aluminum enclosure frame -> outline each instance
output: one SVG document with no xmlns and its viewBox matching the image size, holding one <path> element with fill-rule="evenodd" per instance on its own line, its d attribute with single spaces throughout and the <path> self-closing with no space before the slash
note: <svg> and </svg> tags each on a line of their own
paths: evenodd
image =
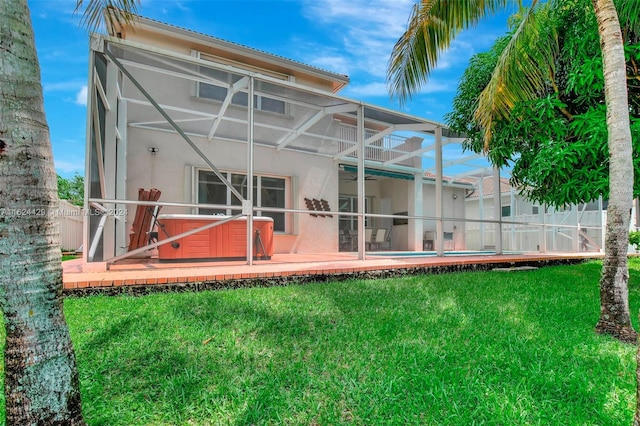
<svg viewBox="0 0 640 426">
<path fill-rule="evenodd" d="M 127 228 L 121 211 L 131 205 L 170 206 L 189 208 L 229 208 L 238 206 L 171 202 L 145 203 L 127 198 L 125 193 L 127 176 L 126 163 L 128 129 L 144 129 L 177 134 L 219 178 L 241 203 L 242 212 L 239 216 L 247 216 L 247 265 L 253 264 L 252 218 L 256 213 L 269 211 L 296 214 L 311 214 L 306 210 L 294 208 L 279 209 L 255 207 L 253 198 L 254 154 L 255 147 L 267 147 L 279 151 L 295 151 L 330 158 L 337 162 L 357 167 L 358 212 L 349 214 L 333 209 L 326 214 L 356 216 L 358 220 L 357 259 L 366 259 L 365 216 L 376 217 L 365 212 L 365 169 L 369 167 L 414 175 L 418 181 L 415 188 L 422 188 L 425 172 L 436 171 L 436 217 L 406 214 L 407 219 L 431 219 L 437 221 L 437 255 L 444 256 L 444 219 L 442 188 L 447 185 L 467 185 L 448 181 L 444 175 L 446 167 L 468 166 L 461 176 L 486 167 L 486 163 L 473 163 L 484 158 L 476 155 L 444 161 L 443 148 L 450 144 L 459 144 L 464 140 L 443 124 L 364 103 L 288 81 L 179 53 L 107 36 L 95 35 L 91 39 L 89 80 L 90 84 L 87 123 L 85 210 L 92 213 L 85 222 L 83 263 L 96 265 L 96 269 L 106 268 L 114 262 L 176 240 L 191 233 L 180 234 L 131 252 L 117 253 L 127 241 Z M 145 72 L 186 82 L 190 85 L 204 84 L 223 85 L 229 90 L 216 113 L 207 105 L 201 109 L 187 108 L 147 89 L 147 81 L 140 81 Z M 194 139 L 246 144 L 246 170 L 248 189 L 245 197 L 220 173 L 214 161 L 198 148 Z M 304 119 L 291 123 L 290 127 L 256 118 L 253 103 L 257 96 L 264 96 L 283 101 L 306 112 Z M 322 121 L 342 121 L 355 123 L 355 140 L 320 132 Z M 229 114 L 233 95 L 247 93 L 246 118 Z M 232 83 L 214 78 L 205 70 L 215 70 L 239 77 Z M 147 118 L 130 118 L 127 111 L 133 108 L 146 107 Z M 416 149 L 407 151 L 402 141 L 412 137 L 423 140 Z M 386 158 L 373 158 L 374 153 L 385 152 Z M 273 141 L 268 141 L 263 135 L 278 135 Z M 501 232 L 502 220 L 497 220 L 497 233 Z M 415 233 L 423 234 L 420 227 Z"/>
</svg>

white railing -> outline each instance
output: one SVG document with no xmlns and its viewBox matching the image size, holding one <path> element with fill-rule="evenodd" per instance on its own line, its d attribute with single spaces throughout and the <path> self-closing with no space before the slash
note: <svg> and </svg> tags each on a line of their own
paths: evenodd
<svg viewBox="0 0 640 426">
<path fill-rule="evenodd" d="M 546 250 L 550 252 L 595 252 L 600 251 L 603 245 L 601 215 L 600 211 L 586 211 L 582 214 L 578 225 L 576 210 L 545 213 L 544 225 L 539 214 L 525 214 L 512 217 L 502 217 L 503 221 L 510 222 L 502 225 L 502 246 L 504 250 L 533 251 L 540 251 L 542 246 L 546 246 Z M 465 230 L 466 245 L 468 249 L 481 250 L 491 247 L 495 247 L 495 223 L 485 223 L 473 221 L 466 223 Z M 490 209 L 486 209 L 486 217 L 491 217 Z M 545 235 L 541 234 L 544 227 Z"/>
<path fill-rule="evenodd" d="M 413 147 L 406 137 L 390 134 L 369 143 L 365 148 L 365 160 L 377 161 L 382 162 L 391 161 L 397 158 L 413 151 L 418 148 Z M 357 136 L 355 127 L 344 125 L 339 126 L 339 137 L 341 140 L 339 144 L 339 152 L 345 151 L 351 148 L 355 148 Z M 415 161 L 413 157 L 397 161 L 396 165 L 413 166 Z M 369 138 L 375 135 L 375 131 L 365 130 L 365 139 Z M 345 156 L 352 158 L 357 158 L 357 152 L 353 151 Z"/>
</svg>

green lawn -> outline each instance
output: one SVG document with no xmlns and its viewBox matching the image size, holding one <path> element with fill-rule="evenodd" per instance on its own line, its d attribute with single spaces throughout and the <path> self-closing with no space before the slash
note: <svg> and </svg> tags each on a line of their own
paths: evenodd
<svg viewBox="0 0 640 426">
<path fill-rule="evenodd" d="M 598 281 L 601 265 L 595 262 L 574 266 L 550 267 L 528 272 L 479 272 L 312 285 L 181 294 L 159 294 L 141 297 L 95 297 L 66 299 L 65 308 L 78 359 L 85 415 L 89 425 L 325 425 L 348 424 L 377 425 L 465 425 L 478 424 L 525 425 L 631 425 L 635 400 L 635 347 L 593 334 L 598 317 Z M 631 308 L 635 318 L 640 306 L 640 260 L 632 259 L 630 265 Z"/>
</svg>

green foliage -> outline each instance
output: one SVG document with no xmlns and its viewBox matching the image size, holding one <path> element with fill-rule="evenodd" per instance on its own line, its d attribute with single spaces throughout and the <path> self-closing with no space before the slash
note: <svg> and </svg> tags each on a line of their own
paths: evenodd
<svg viewBox="0 0 640 426">
<path fill-rule="evenodd" d="M 631 245 L 635 246 L 636 249 L 640 249 L 640 231 L 631 231 L 629 234 L 629 241 Z"/>
<path fill-rule="evenodd" d="M 455 2 L 423 0 L 415 3 L 410 16 L 407 29 L 394 46 L 389 62 L 387 77 L 391 94 L 397 96 L 401 105 L 426 82 L 432 70 L 437 66 L 438 58 L 443 51 L 447 50 L 451 42 L 461 30 L 475 25 L 484 18 L 492 15 L 505 8 L 513 0 L 487 0 L 480 2 L 461 1 Z"/>
<path fill-rule="evenodd" d="M 508 42 L 501 53 L 492 74 L 490 81 L 480 94 L 478 105 L 473 117 L 484 130 L 484 148 L 488 147 L 493 135 L 493 129 L 495 121 L 509 118 L 511 111 L 516 103 L 534 100 L 540 93 L 544 91 L 550 74 L 555 73 L 555 62 L 558 55 L 558 37 L 556 25 L 548 25 L 552 18 L 552 12 L 551 3 L 543 3 L 522 12 L 522 19 L 510 36 Z"/>
<path fill-rule="evenodd" d="M 64 178 L 59 175 L 57 176 L 58 192 L 59 199 L 67 200 L 74 205 L 83 206 L 84 200 L 84 181 L 83 177 L 76 173 L 73 177 L 68 179 Z"/>
<path fill-rule="evenodd" d="M 609 188 L 606 112 L 604 94 L 604 82 L 597 24 L 591 2 L 587 0 L 570 0 L 563 2 L 553 2 L 554 8 L 542 25 L 557 27 L 559 55 L 545 87 L 534 100 L 516 102 L 508 118 L 496 121 L 492 128 L 492 140 L 488 155 L 491 162 L 499 166 L 512 166 L 512 184 L 532 201 L 559 206 L 567 204 L 593 201 L 600 196 L 607 197 Z M 453 103 L 453 111 L 446 116 L 447 123 L 454 129 L 470 136 L 464 147 L 477 153 L 484 150 L 484 129 L 475 117 L 478 96 L 489 83 L 490 73 L 506 45 L 510 34 L 497 40 L 490 51 L 474 56 L 464 74 Z M 636 58 L 640 53 L 640 39 L 633 29 L 640 18 L 627 17 L 624 11 L 620 15 L 624 26 L 628 81 L 635 174 L 634 195 L 640 197 L 640 73 Z"/>
<path fill-rule="evenodd" d="M 598 105 L 583 114 L 576 116 L 571 123 L 563 116 L 557 113 L 557 107 L 565 105 L 552 95 L 528 105 L 519 105 L 513 113 L 521 115 L 508 129 L 514 137 L 521 135 L 530 135 L 527 141 L 529 149 L 520 151 L 520 156 L 514 163 L 512 174 L 512 183 L 516 185 L 527 198 L 539 202 L 559 205 L 580 202 L 588 202 L 608 192 L 608 161 L 605 112 L 605 104 Z M 576 138 L 577 133 L 583 138 Z"/>
<path fill-rule="evenodd" d="M 95 32 L 101 24 L 104 19 L 111 30 L 133 20 L 133 16 L 137 11 L 141 0 L 76 0 L 76 7 L 74 12 L 80 14 L 82 20 L 81 25 L 90 32 Z M 107 14 L 104 10 L 108 10 Z"/>
<path fill-rule="evenodd" d="M 510 36 L 499 37 L 488 52 L 482 52 L 475 55 L 470 59 L 470 63 L 463 75 L 458 86 L 457 95 L 453 100 L 453 110 L 444 117 L 450 127 L 468 136 L 465 147 L 476 152 L 481 152 L 484 147 L 482 132 L 474 117 L 475 112 L 478 106 L 478 99 L 482 91 L 488 84 L 499 57 L 509 41 Z"/>
</svg>

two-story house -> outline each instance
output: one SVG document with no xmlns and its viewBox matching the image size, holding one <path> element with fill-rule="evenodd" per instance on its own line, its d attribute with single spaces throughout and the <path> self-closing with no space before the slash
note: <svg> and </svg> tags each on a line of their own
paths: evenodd
<svg viewBox="0 0 640 426">
<path fill-rule="evenodd" d="M 349 83 L 348 77 L 255 49 L 142 17 L 136 17 L 132 26 L 112 26 L 108 34 L 91 36 L 86 174 L 86 203 L 92 214 L 87 217 L 84 246 L 86 263 L 107 264 L 128 256 L 140 255 L 147 248 L 156 249 L 155 236 L 160 242 L 178 235 L 155 222 L 159 218 L 207 216 L 243 220 L 249 236 L 245 240 L 247 253 L 255 251 L 259 244 L 253 235 L 260 218 L 267 218 L 272 228 L 269 242 L 273 253 L 326 253 L 350 251 L 362 256 L 367 249 L 423 251 L 425 232 L 432 232 L 437 242 L 445 232 L 459 234 L 460 246 L 464 243 L 464 221 L 447 230 L 448 222 L 439 219 L 458 204 L 456 216 L 464 217 L 464 195 L 470 184 L 443 180 L 442 146 L 461 142 L 443 124 L 339 96 L 339 91 Z M 149 207 L 153 229 L 135 229 L 140 209 Z M 132 233 L 155 231 L 154 238 L 131 250 Z M 140 190 L 158 189 L 159 199 L 149 199 Z M 427 176 L 426 160 L 436 164 Z M 185 246 L 186 237 L 171 242 Z M 382 241 L 371 240 L 376 233 Z M 442 252 L 443 244 L 433 248 Z"/>
</svg>

